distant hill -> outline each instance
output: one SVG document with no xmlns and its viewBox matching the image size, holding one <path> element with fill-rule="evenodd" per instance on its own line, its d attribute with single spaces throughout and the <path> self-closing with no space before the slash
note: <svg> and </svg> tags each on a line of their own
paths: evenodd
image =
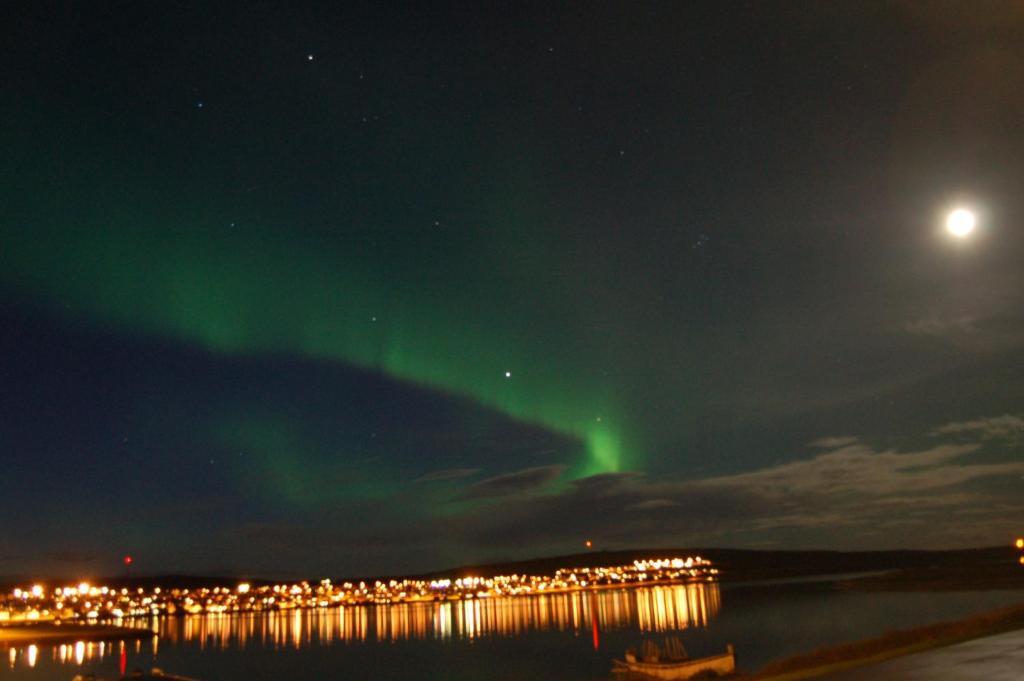
<svg viewBox="0 0 1024 681">
<path fill-rule="evenodd" d="M 123 575 L 88 580 L 94 585 L 115 588 L 137 588 L 142 587 L 148 589 L 155 587 L 168 588 L 185 588 L 189 589 L 221 587 L 234 588 L 241 580 L 255 585 L 275 583 L 273 580 L 240 578 L 236 577 L 192 575 L 172 575 L 138 576 L 127 577 Z M 0 592 L 10 591 L 17 586 L 39 583 L 48 587 L 57 587 L 76 584 L 77 580 L 48 578 L 36 579 L 7 576 L 0 578 Z"/>
<path fill-rule="evenodd" d="M 552 574 L 561 567 L 625 565 L 641 559 L 698 556 L 711 560 L 721 572 L 721 581 L 728 582 L 793 578 L 886 570 L 922 571 L 935 570 L 983 570 L 989 567 L 1015 566 L 1019 554 L 1011 546 L 934 551 L 901 550 L 891 551 L 789 551 L 716 548 L 660 548 L 595 551 L 517 561 L 469 565 L 420 574 L 331 578 L 336 582 L 399 578 L 431 579 L 455 576 L 473 576 L 488 577 L 501 574 Z M 122 575 L 97 581 L 111 587 L 165 587 L 192 588 L 221 586 L 232 587 L 240 581 L 247 581 L 255 585 L 298 580 L 249 579 L 237 576 L 166 575 L 127 577 Z M 0 578 L 0 589 L 6 590 L 27 581 L 14 577 Z M 43 579 L 44 584 L 66 584 L 67 580 Z M 319 576 L 309 576 L 309 582 L 319 581 Z"/>
<path fill-rule="evenodd" d="M 595 551 L 521 561 L 462 566 L 416 576 L 424 578 L 434 578 L 451 575 L 472 575 L 486 577 L 502 574 L 550 574 L 563 567 L 618 565 L 631 563 L 635 560 L 670 557 L 700 556 L 710 560 L 720 569 L 723 581 L 741 581 L 798 577 L 884 570 L 981 566 L 1016 562 L 1016 551 L 1010 547 L 934 551 L 899 550 L 893 551 L 787 551 L 714 548 L 637 549 L 610 551 Z"/>
</svg>

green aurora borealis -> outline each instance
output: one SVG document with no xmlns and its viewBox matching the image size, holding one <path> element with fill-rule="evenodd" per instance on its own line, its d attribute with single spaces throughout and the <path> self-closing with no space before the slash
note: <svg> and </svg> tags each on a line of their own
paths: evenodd
<svg viewBox="0 0 1024 681">
<path fill-rule="evenodd" d="M 129 329 L 198 344 L 218 353 L 282 353 L 336 360 L 384 372 L 389 376 L 473 399 L 516 418 L 580 438 L 587 444 L 588 460 L 578 463 L 577 476 L 619 470 L 624 464 L 619 432 L 613 429 L 617 412 L 613 392 L 581 364 L 573 328 L 549 321 L 542 337 L 523 337 L 523 321 L 533 316 L 523 293 L 511 285 L 506 295 L 492 297 L 481 305 L 474 290 L 460 290 L 435 271 L 405 272 L 386 262 L 373 262 L 363 253 L 332 253 L 315 237 L 299 245 L 285 235 L 246 233 L 243 239 L 225 230 L 164 228 L 163 232 L 112 228 L 74 229 L 56 235 L 33 229 L 31 241 L 7 243 L 6 254 L 18 257 L 4 263 L 4 271 L 20 285 L 45 298 L 54 312 L 80 315 Z"/>
</svg>

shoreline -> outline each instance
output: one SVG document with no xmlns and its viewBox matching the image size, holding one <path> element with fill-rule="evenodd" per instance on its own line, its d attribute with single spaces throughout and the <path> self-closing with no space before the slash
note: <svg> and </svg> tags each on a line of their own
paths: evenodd
<svg viewBox="0 0 1024 681">
<path fill-rule="evenodd" d="M 0 626 L 0 644 L 13 645 L 36 644 L 73 643 L 78 641 L 121 640 L 133 640 L 147 638 L 157 635 L 150 629 L 104 625 L 62 624 L 46 623 Z"/>
<path fill-rule="evenodd" d="M 751 670 L 734 677 L 739 681 L 800 681 L 968 641 L 1024 628 L 1024 601 L 959 619 L 882 633 L 865 639 L 820 648 L 770 661 L 757 670 Z M 574 589 L 553 589 L 510 597 L 516 598 L 562 593 L 668 586 L 682 584 L 714 584 L 724 588 L 743 588 L 822 586 L 844 590 L 883 591 L 932 591 L 938 593 L 977 586 L 993 576 L 992 571 L 927 569 L 902 571 L 896 570 L 851 574 L 819 575 L 814 578 L 769 579 L 730 583 L 720 575 L 703 579 L 675 580 L 651 580 L 644 583 L 620 584 L 596 584 Z M 8 647 L 33 644 L 48 645 L 86 641 L 137 640 L 157 636 L 150 628 L 81 623 L 29 622 L 21 624 L 0 623 L 0 645 Z M 1024 581 L 1015 569 L 1014 578 L 995 581 L 999 587 L 1019 590 Z M 367 603 L 376 606 L 391 604 Z"/>
</svg>

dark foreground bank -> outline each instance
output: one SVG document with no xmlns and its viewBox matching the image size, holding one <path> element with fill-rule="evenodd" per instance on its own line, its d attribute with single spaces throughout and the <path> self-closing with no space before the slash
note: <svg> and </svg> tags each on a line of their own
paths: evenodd
<svg viewBox="0 0 1024 681">
<path fill-rule="evenodd" d="M 1024 628 L 1024 603 L 957 620 L 901 630 L 888 632 L 874 638 L 820 649 L 771 662 L 754 675 L 742 677 L 751 681 L 795 681 L 812 678 L 933 648 L 951 645 L 969 640 Z"/>
</svg>

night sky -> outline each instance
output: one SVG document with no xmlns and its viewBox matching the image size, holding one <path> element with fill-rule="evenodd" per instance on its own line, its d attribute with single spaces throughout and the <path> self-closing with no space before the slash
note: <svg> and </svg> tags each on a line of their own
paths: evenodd
<svg viewBox="0 0 1024 681">
<path fill-rule="evenodd" d="M 595 547 L 936 548 L 1004 544 L 1024 520 L 1024 15 L 1016 2 L 715 2 L 654 3 L 371 3 L 5 2 L 0 9 L 0 575 L 113 573 L 127 552 L 141 571 L 313 576 L 429 570 L 472 561 L 528 557 Z M 946 232 L 945 215 L 959 205 L 975 212 L 978 228 L 964 239 Z"/>
</svg>

